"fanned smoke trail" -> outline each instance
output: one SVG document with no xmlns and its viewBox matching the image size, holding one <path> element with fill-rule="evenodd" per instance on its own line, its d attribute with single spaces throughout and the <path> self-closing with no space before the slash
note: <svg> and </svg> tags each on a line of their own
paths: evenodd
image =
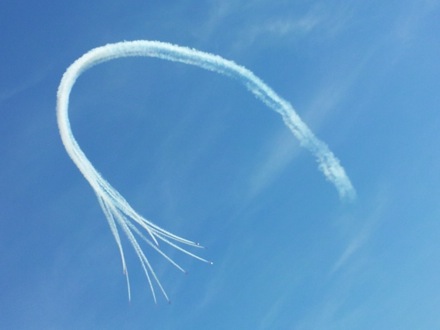
<svg viewBox="0 0 440 330">
<path fill-rule="evenodd" d="M 153 57 L 197 66 L 236 79 L 270 108 L 279 113 L 285 123 L 302 145 L 313 153 L 318 161 L 319 167 L 329 181 L 334 184 L 341 198 L 346 199 L 355 199 L 355 191 L 348 177 L 338 160 L 324 143 L 317 139 L 311 131 L 296 113 L 290 104 L 276 94 L 273 90 L 246 68 L 219 56 L 163 42 L 139 40 L 135 41 L 115 43 L 96 48 L 86 53 L 72 64 L 63 75 L 57 94 L 57 115 L 60 134 L 67 152 L 94 190 L 109 224 L 119 249 L 124 272 L 127 278 L 128 291 L 130 299 L 130 287 L 123 249 L 118 230 L 118 225 L 127 236 L 139 258 L 147 278 L 155 301 L 156 297 L 153 282 L 155 282 L 164 296 L 168 300 L 166 293 L 138 242 L 134 234 L 140 237 L 175 266 L 183 271 L 173 260 L 162 252 L 159 246 L 159 240 L 191 256 L 203 261 L 208 262 L 176 244 L 177 243 L 194 247 L 201 247 L 199 244 L 177 236 L 163 229 L 139 215 L 128 203 L 96 170 L 82 151 L 75 139 L 71 130 L 68 116 L 69 96 L 72 88 L 78 77 L 86 70 L 100 63 L 119 58 L 128 57 Z M 151 240 L 141 233 L 140 229 L 146 230 Z"/>
</svg>

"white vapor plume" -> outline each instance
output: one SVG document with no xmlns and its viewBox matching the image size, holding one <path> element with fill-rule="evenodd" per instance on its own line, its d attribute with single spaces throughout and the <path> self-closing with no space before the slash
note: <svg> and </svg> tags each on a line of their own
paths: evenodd
<svg viewBox="0 0 440 330">
<path fill-rule="evenodd" d="M 355 199 L 355 191 L 348 177 L 336 158 L 326 145 L 317 138 L 300 118 L 289 103 L 277 95 L 273 90 L 246 68 L 219 56 L 192 49 L 158 41 L 146 41 L 140 40 L 136 41 L 114 43 L 93 49 L 78 59 L 67 69 L 62 78 L 57 95 L 57 118 L 61 137 L 67 152 L 94 190 L 112 231 L 120 252 L 124 274 L 126 275 L 129 299 L 131 294 L 128 273 L 121 241 L 118 229 L 118 225 L 127 236 L 142 264 L 155 302 L 156 298 L 154 287 L 154 281 L 166 299 L 169 300 L 167 295 L 137 240 L 135 234 L 142 238 L 149 245 L 179 269 L 185 271 L 169 257 L 160 250 L 159 242 L 161 241 L 195 258 L 210 263 L 185 249 L 178 244 L 201 248 L 199 244 L 180 237 L 163 229 L 139 215 L 119 193 L 104 179 L 87 158 L 80 148 L 71 131 L 68 115 L 69 97 L 71 90 L 77 79 L 84 71 L 100 63 L 119 58 L 139 56 L 152 57 L 193 65 L 236 79 L 266 105 L 281 115 L 285 123 L 302 145 L 313 153 L 317 159 L 319 167 L 329 181 L 335 185 L 341 198 L 346 199 Z M 141 229 L 146 231 L 149 238 L 141 233 Z"/>
</svg>

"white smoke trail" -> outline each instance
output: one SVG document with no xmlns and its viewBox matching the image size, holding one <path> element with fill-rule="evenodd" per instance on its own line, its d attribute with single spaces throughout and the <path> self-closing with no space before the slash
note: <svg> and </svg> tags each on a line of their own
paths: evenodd
<svg viewBox="0 0 440 330">
<path fill-rule="evenodd" d="M 310 150 L 316 156 L 320 169 L 328 180 L 335 185 L 341 198 L 346 199 L 355 199 L 355 191 L 347 175 L 338 160 L 324 143 L 317 139 L 311 131 L 299 117 L 289 103 L 280 97 L 266 84 L 247 69 L 219 56 L 184 47 L 157 41 L 132 41 L 105 45 L 91 50 L 77 60 L 67 69 L 62 78 L 57 95 L 57 115 L 60 134 L 67 152 L 94 190 L 109 224 L 119 249 L 122 261 L 123 270 L 127 278 L 128 293 L 130 299 L 130 288 L 127 269 L 122 245 L 118 230 L 118 224 L 127 236 L 139 258 L 148 280 L 155 302 L 156 298 L 152 280 L 154 280 L 167 300 L 167 295 L 148 260 L 138 243 L 133 233 L 138 235 L 179 269 L 184 270 L 160 250 L 159 241 L 164 242 L 191 256 L 203 261 L 208 262 L 175 244 L 179 243 L 194 247 L 201 247 L 199 244 L 177 236 L 161 228 L 139 215 L 128 203 L 96 170 L 82 151 L 75 139 L 71 130 L 68 116 L 69 96 L 72 88 L 78 77 L 86 70 L 100 63 L 119 58 L 138 56 L 154 57 L 193 65 L 228 76 L 239 81 L 252 93 L 269 107 L 280 114 L 288 127 L 304 147 Z M 152 240 L 146 238 L 133 223 L 145 230 Z"/>
</svg>

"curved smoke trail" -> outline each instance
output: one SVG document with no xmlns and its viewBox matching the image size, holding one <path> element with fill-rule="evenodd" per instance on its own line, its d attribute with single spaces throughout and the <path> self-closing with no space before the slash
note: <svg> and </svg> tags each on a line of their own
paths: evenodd
<svg viewBox="0 0 440 330">
<path fill-rule="evenodd" d="M 202 261 L 207 261 L 191 253 L 175 243 L 179 243 L 194 247 L 201 247 L 199 244 L 177 236 L 163 229 L 139 215 L 117 191 L 100 175 L 87 158 L 80 148 L 71 131 L 68 115 L 69 97 L 71 90 L 78 77 L 86 70 L 100 63 L 119 58 L 138 56 L 154 57 L 197 66 L 236 79 L 266 105 L 281 115 L 284 122 L 304 147 L 311 151 L 317 159 L 320 169 L 329 181 L 335 185 L 341 198 L 352 200 L 355 196 L 355 191 L 348 177 L 338 160 L 324 143 L 317 139 L 313 133 L 300 118 L 289 103 L 277 95 L 273 90 L 246 68 L 219 56 L 184 47 L 157 41 L 132 41 L 105 45 L 91 50 L 74 62 L 63 75 L 57 94 L 57 115 L 60 134 L 67 152 L 94 190 L 112 231 L 120 252 L 124 273 L 126 274 L 129 297 L 130 299 L 130 287 L 123 249 L 117 226 L 118 224 L 127 236 L 139 258 L 147 278 L 155 301 L 156 299 L 153 281 L 157 284 L 164 296 L 168 300 L 167 295 L 148 260 L 141 248 L 134 234 L 140 236 L 143 240 L 180 270 L 185 271 L 160 250 L 158 241 L 162 241 L 183 252 Z M 139 227 L 147 232 L 151 240 L 144 236 L 140 231 Z"/>
</svg>

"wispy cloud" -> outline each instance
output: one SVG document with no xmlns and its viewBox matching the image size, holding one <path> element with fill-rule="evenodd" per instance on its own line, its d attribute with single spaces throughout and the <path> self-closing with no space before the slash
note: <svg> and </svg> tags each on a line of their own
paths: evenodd
<svg viewBox="0 0 440 330">
<path fill-rule="evenodd" d="M 394 37 L 405 45 L 410 44 L 415 37 L 416 39 L 417 31 L 420 26 L 420 24 L 427 16 L 432 15 L 437 12 L 437 15 L 440 7 L 440 1 L 436 0 L 424 0 L 412 3 L 411 3 L 402 10 L 402 12 L 396 20 L 394 29 L 393 31 Z"/>
<path fill-rule="evenodd" d="M 257 24 L 252 24 L 243 28 L 238 35 L 237 43 L 241 44 L 241 47 L 250 45 L 264 37 L 273 40 L 273 38 L 278 38 L 282 39 L 287 38 L 291 38 L 303 36 L 307 34 L 317 27 L 321 20 L 319 15 L 310 14 L 299 18 L 283 17 L 279 17 L 264 21 Z"/>
<path fill-rule="evenodd" d="M 333 266 L 330 273 L 332 274 L 337 271 L 346 264 L 349 260 L 363 245 L 367 243 L 369 237 L 370 237 L 373 227 L 371 221 L 363 227 L 360 232 L 356 234 L 354 238 L 350 241 Z"/>
<path fill-rule="evenodd" d="M 351 7 L 325 4 L 313 4 L 308 6 L 285 4 L 269 5 L 269 1 L 255 1 L 251 2 L 241 1 L 213 1 L 204 21 L 201 23 L 203 28 L 197 29 L 197 40 L 211 40 L 217 36 L 227 37 L 229 46 L 236 51 L 240 51 L 257 43 L 259 47 L 275 42 L 285 42 L 300 39 L 305 37 L 309 38 L 312 34 L 321 38 L 332 37 L 344 28 L 351 17 Z M 227 36 L 223 34 L 223 26 L 233 24 L 234 34 Z M 267 15 L 267 8 L 272 9 L 271 15 Z"/>
<path fill-rule="evenodd" d="M 292 328 L 299 329 L 350 329 L 357 328 L 359 321 L 365 318 L 365 304 L 351 304 L 347 303 L 353 298 L 353 288 L 358 288 L 359 282 L 365 275 L 369 265 L 370 257 L 366 248 L 373 237 L 382 219 L 389 202 L 387 190 L 382 187 L 373 195 L 368 203 L 368 208 L 364 204 L 359 211 L 360 217 L 351 216 L 338 219 L 338 226 L 348 242 L 331 267 L 328 274 L 323 274 L 326 284 L 321 293 L 319 298 L 307 311 L 302 319 L 293 321 Z M 362 198 L 365 202 L 366 197 Z"/>
<path fill-rule="evenodd" d="M 298 144 L 292 141 L 291 134 L 285 129 L 280 129 L 262 148 L 261 156 L 263 161 L 258 162 L 249 177 L 248 199 L 256 196 L 266 188 L 280 175 L 299 153 L 300 149 Z"/>
<path fill-rule="evenodd" d="M 24 80 L 18 85 L 0 90 L 0 103 L 1 103 L 16 96 L 39 83 L 46 77 L 49 70 L 43 67 L 39 69 L 34 73 L 29 75 L 26 80 Z"/>
<path fill-rule="evenodd" d="M 387 204 L 387 196 L 386 191 L 382 188 L 373 199 L 369 215 L 366 217 L 361 219 L 361 227 L 358 229 L 347 230 L 346 228 L 341 229 L 347 232 L 350 237 L 346 246 L 333 265 L 329 275 L 333 275 L 346 265 L 355 254 L 365 246 L 374 232 L 382 216 L 384 209 Z M 354 219 L 350 219 L 353 223 L 359 223 L 359 221 L 354 222 Z M 351 228 L 355 225 L 351 224 L 347 226 Z M 342 224 L 342 228 L 348 225 L 346 224 Z"/>
</svg>

